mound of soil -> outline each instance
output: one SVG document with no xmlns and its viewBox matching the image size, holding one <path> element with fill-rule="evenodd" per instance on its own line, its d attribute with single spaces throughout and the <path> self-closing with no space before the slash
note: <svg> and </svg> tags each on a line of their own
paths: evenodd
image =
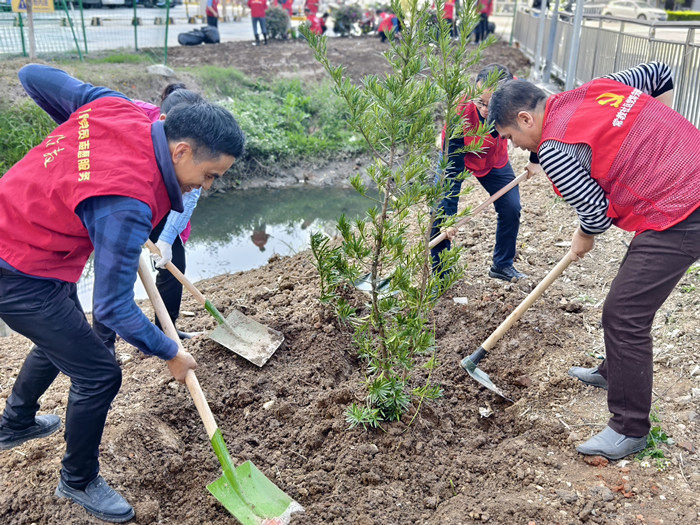
<svg viewBox="0 0 700 525">
<path fill-rule="evenodd" d="M 460 232 L 466 276 L 441 298 L 434 314 L 440 365 L 431 378 L 443 387 L 443 397 L 411 411 L 404 421 L 373 430 L 348 429 L 343 410 L 353 401 L 362 401 L 363 365 L 352 348 L 350 332 L 321 314 L 316 273 L 308 253 L 273 260 L 261 269 L 200 281 L 199 288 L 224 314 L 236 309 L 285 334 L 286 341 L 265 366 L 260 369 L 203 336 L 184 342 L 199 362 L 198 377 L 236 464 L 248 459 L 307 510 L 291 519 L 293 524 L 321 525 L 446 524 L 698 524 L 700 469 L 696 454 L 700 389 L 698 360 L 697 275 L 689 274 L 662 308 L 655 322 L 655 415 L 675 444 L 660 445 L 668 465 L 631 460 L 586 462 L 574 447 L 604 427 L 608 417 L 604 391 L 583 386 L 565 374 L 570 365 L 593 365 L 604 346 L 599 321 L 602 303 L 630 237 L 616 229 L 601 236 L 593 253 L 567 270 L 493 348 L 480 366 L 515 402 L 511 404 L 473 381 L 458 362 L 478 347 L 564 255 L 577 221 L 570 207 L 555 197 L 546 178 L 536 178 L 521 184 L 523 208 L 517 267 L 531 277 L 515 285 L 487 278 L 494 238 L 495 218 L 492 208 L 473 218 Z M 220 475 L 220 469 L 186 387 L 172 380 L 162 361 L 144 357 L 120 340 L 116 351 L 123 366 L 123 385 L 109 415 L 102 444 L 102 474 L 134 504 L 137 524 L 163 523 L 189 525 L 236 522 L 205 487 Z M 61 434 L 0 453 L 0 523 L 100 523 L 77 506 L 52 497 L 65 446 Z M 257 60 L 245 59 L 247 66 L 262 76 L 272 63 L 303 64 L 303 45 L 277 43 L 221 54 L 233 64 L 248 50 Z M 17 335 L 1 340 L 0 409 L 29 347 L 29 341 Z M 186 295 L 178 327 L 193 331 L 214 329 L 216 322 Z M 379 66 L 352 50 L 363 40 L 376 51 L 379 43 L 370 39 L 331 40 L 344 64 L 346 51 L 358 74 Z M 41 400 L 41 411 L 65 416 L 69 381 L 61 375 Z M 174 64 L 200 63 L 224 45 L 174 50 Z M 499 44 L 486 62 L 511 60 L 515 51 Z M 478 186 L 460 205 L 477 205 L 487 197 Z M 522 151 L 511 155 L 517 173 L 527 162 Z M 152 317 L 150 304 L 141 306 Z"/>
</svg>

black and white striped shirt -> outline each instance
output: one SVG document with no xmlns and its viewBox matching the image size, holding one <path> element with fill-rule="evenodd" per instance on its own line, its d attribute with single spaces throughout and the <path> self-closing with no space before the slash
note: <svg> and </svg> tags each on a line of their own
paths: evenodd
<svg viewBox="0 0 700 525">
<path fill-rule="evenodd" d="M 592 151 L 588 144 L 567 144 L 554 140 L 547 140 L 540 147 L 538 153 L 541 167 L 551 180 L 564 198 L 577 212 L 582 230 L 590 235 L 605 232 L 612 225 L 612 220 L 607 214 L 609 203 L 603 190 L 591 176 Z M 653 97 L 658 96 L 674 88 L 670 69 L 667 65 L 659 62 L 650 62 L 631 69 L 602 77 L 618 81 L 636 88 Z"/>
</svg>

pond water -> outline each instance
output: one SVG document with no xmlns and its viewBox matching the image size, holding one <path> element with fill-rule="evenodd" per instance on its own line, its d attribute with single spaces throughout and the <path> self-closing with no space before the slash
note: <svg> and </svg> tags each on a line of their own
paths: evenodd
<svg viewBox="0 0 700 525">
<path fill-rule="evenodd" d="M 360 218 L 373 203 L 352 189 L 300 185 L 292 187 L 275 189 L 265 188 L 214 194 L 200 200 L 192 216 L 192 233 L 186 245 L 187 263 L 186 275 L 192 282 L 222 274 L 248 270 L 262 266 L 274 255 L 291 255 L 310 247 L 310 237 L 313 232 L 322 231 L 332 235 L 336 233 L 335 223 L 342 213 L 351 218 Z M 92 266 L 89 262 L 83 277 L 78 284 L 79 296 L 85 311 L 91 311 L 92 283 Z M 137 299 L 146 299 L 146 292 L 138 279 L 134 292 Z"/>
</svg>

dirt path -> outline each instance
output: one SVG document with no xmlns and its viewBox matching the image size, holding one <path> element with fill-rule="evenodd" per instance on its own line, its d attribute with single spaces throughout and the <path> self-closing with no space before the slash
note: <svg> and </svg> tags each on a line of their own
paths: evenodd
<svg viewBox="0 0 700 525">
<path fill-rule="evenodd" d="M 467 274 L 440 302 L 435 312 L 440 364 L 433 378 L 444 390 L 444 398 L 424 407 L 412 424 L 396 423 L 374 431 L 348 430 L 342 414 L 349 403 L 361 397 L 362 367 L 351 347 L 349 332 L 319 315 L 317 279 L 307 253 L 275 259 L 262 269 L 201 281 L 200 288 L 223 313 L 235 308 L 284 333 L 287 341 L 261 370 L 203 337 L 185 343 L 199 361 L 198 375 L 235 461 L 249 460 L 307 509 L 291 523 L 308 525 L 499 524 L 652 524 L 694 525 L 700 522 L 700 467 L 696 453 L 700 391 L 698 367 L 698 276 L 688 275 L 660 311 L 655 322 L 655 412 L 675 445 L 662 447 L 669 464 L 665 469 L 629 460 L 593 467 L 575 452 L 575 446 L 606 425 L 605 392 L 583 387 L 565 375 L 569 366 L 593 364 L 602 348 L 601 305 L 630 236 L 616 229 L 602 236 L 591 256 L 572 266 L 500 341 L 480 366 L 516 401 L 512 405 L 479 386 L 459 366 L 460 359 L 477 348 L 566 252 L 576 220 L 570 207 L 554 196 L 548 181 L 540 177 L 522 184 L 523 207 L 518 268 L 532 277 L 516 286 L 486 277 L 494 238 L 494 212 L 490 210 L 473 219 L 460 234 Z M 193 525 L 235 522 L 204 487 L 221 474 L 186 388 L 171 380 L 162 362 L 144 357 L 121 341 L 117 348 L 125 379 L 109 416 L 102 445 L 102 473 L 136 508 L 134 523 Z M 75 506 L 53 499 L 64 443 L 61 434 L 0 454 L 0 524 L 100 523 Z M 28 340 L 15 336 L 0 340 L 0 409 L 27 352 Z M 284 52 L 302 65 L 300 46 L 276 44 L 255 50 L 258 60 L 247 59 L 246 65 L 261 74 Z M 41 401 L 41 411 L 65 415 L 68 381 L 61 375 Z M 181 328 L 206 331 L 215 325 L 194 300 L 185 298 Z M 183 47 L 172 54 L 173 65 L 204 59 L 190 56 Z M 466 197 L 462 205 L 476 205 L 486 197 L 479 188 Z M 515 171 L 525 166 L 524 154 L 513 153 Z M 512 60 L 514 51 L 499 45 L 492 51 L 506 53 L 504 61 Z M 359 40 L 337 41 L 339 54 L 345 41 L 350 50 Z M 377 52 L 377 42 L 370 41 L 364 53 Z M 350 54 L 361 74 L 361 56 Z M 468 304 L 456 304 L 454 297 L 467 298 Z M 232 62 L 240 57 L 228 52 L 224 55 Z"/>
</svg>

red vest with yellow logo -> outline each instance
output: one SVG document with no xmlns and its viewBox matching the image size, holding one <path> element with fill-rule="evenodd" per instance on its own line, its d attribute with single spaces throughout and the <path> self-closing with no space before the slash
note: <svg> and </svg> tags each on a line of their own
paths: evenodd
<svg viewBox="0 0 700 525">
<path fill-rule="evenodd" d="M 464 156 L 465 169 L 470 170 L 477 177 L 482 177 L 488 174 L 492 169 L 504 167 L 508 161 L 508 157 L 507 140 L 503 139 L 499 136 L 495 138 L 489 135 L 484 138 L 482 147 L 483 151 L 479 153 L 466 153 Z M 466 134 L 470 129 L 474 129 L 478 126 L 480 121 L 477 109 L 475 103 L 463 101 L 458 107 L 458 111 L 464 124 L 464 142 L 465 146 L 469 145 L 476 141 L 479 137 L 470 136 Z M 446 129 L 444 126 L 442 134 L 442 143 L 444 144 Z"/>
<path fill-rule="evenodd" d="M 683 220 L 700 206 L 700 131 L 679 114 L 664 104 L 634 88 L 609 79 L 596 79 L 577 89 L 552 96 L 547 100 L 541 142 L 552 139 L 569 144 L 586 143 L 592 148 L 591 175 L 604 191 L 609 202 L 608 214 L 615 225 L 627 231 L 664 230 Z"/>
<path fill-rule="evenodd" d="M 76 206 L 89 197 L 112 195 L 124 196 L 144 201 L 151 209 L 154 226 L 168 213 L 171 203 L 155 157 L 151 135 L 151 122 L 141 109 L 127 100 L 114 97 L 105 97 L 81 107 L 0 179 L 0 257 L 20 271 L 35 276 L 77 282 L 93 247 L 87 231 L 75 212 Z"/>
</svg>

